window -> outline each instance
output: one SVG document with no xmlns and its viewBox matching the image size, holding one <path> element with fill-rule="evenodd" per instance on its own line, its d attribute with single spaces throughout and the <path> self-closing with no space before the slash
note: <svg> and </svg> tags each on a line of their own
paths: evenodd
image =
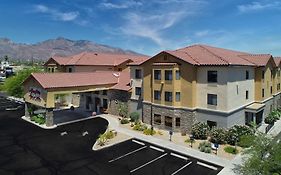
<svg viewBox="0 0 281 175">
<path fill-rule="evenodd" d="M 161 92 L 156 90 L 154 90 L 154 100 L 161 100 Z"/>
<path fill-rule="evenodd" d="M 122 68 L 118 68 L 118 71 L 122 71 Z"/>
<path fill-rule="evenodd" d="M 215 105 L 216 107 L 217 103 L 217 95 L 215 94 L 207 94 L 207 104 L 211 105 Z"/>
<path fill-rule="evenodd" d="M 176 127 L 180 127 L 180 118 L 176 118 Z"/>
<path fill-rule="evenodd" d="M 102 95 L 107 95 L 107 90 L 103 90 L 102 93 Z"/>
<path fill-rule="evenodd" d="M 217 71 L 208 71 L 208 82 L 211 83 L 217 83 Z"/>
<path fill-rule="evenodd" d="M 161 115 L 157 114 L 154 114 L 154 124 L 156 124 L 160 125 L 161 123 Z"/>
<path fill-rule="evenodd" d="M 273 93 L 273 89 L 271 85 L 270 89 L 271 95 Z"/>
<path fill-rule="evenodd" d="M 141 95 L 141 88 L 140 87 L 136 87 L 135 90 L 135 95 Z"/>
<path fill-rule="evenodd" d="M 108 103 L 107 99 L 103 99 L 103 108 L 107 108 L 106 109 L 108 108 Z"/>
<path fill-rule="evenodd" d="M 250 92 L 246 91 L 246 99 L 250 98 L 249 97 L 249 93 Z"/>
<path fill-rule="evenodd" d="M 154 70 L 154 79 L 157 80 L 161 80 L 161 70 Z"/>
<path fill-rule="evenodd" d="M 176 70 L 176 80 L 180 80 L 180 70 Z"/>
<path fill-rule="evenodd" d="M 68 72 L 72 72 L 72 68 L 68 68 Z"/>
<path fill-rule="evenodd" d="M 94 91 L 94 94 L 99 94 L 99 91 Z"/>
<path fill-rule="evenodd" d="M 264 79 L 265 73 L 266 72 L 262 71 L 262 79 Z"/>
<path fill-rule="evenodd" d="M 172 92 L 167 92 L 166 90 L 165 95 L 165 101 L 170 102 L 172 102 Z"/>
<path fill-rule="evenodd" d="M 277 90 L 280 90 L 280 83 L 278 83 L 277 86 Z"/>
<path fill-rule="evenodd" d="M 265 92 L 263 88 L 262 90 L 262 97 L 266 96 L 265 95 Z"/>
<path fill-rule="evenodd" d="M 172 128 L 173 124 L 172 126 L 173 121 L 172 123 L 172 117 L 166 116 L 165 117 L 165 127 L 170 128 Z"/>
<path fill-rule="evenodd" d="M 137 79 L 141 79 L 141 69 L 136 69 L 135 72 L 135 78 Z"/>
<path fill-rule="evenodd" d="M 249 79 L 249 71 L 246 71 L 246 79 Z"/>
<path fill-rule="evenodd" d="M 176 92 L 176 101 L 179 102 L 180 100 L 180 92 Z"/>
<path fill-rule="evenodd" d="M 212 130 L 212 128 L 217 127 L 217 122 L 207 120 L 207 124 Z"/>
<path fill-rule="evenodd" d="M 271 80 L 273 77 L 273 70 L 269 70 L 271 71 Z"/>
<path fill-rule="evenodd" d="M 170 80 L 168 81 L 172 80 L 172 75 L 173 77 L 172 70 L 165 70 L 165 80 Z"/>
</svg>

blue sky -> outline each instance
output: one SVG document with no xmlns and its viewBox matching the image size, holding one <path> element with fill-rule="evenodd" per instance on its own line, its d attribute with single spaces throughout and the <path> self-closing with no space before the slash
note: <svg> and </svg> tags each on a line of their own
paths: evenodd
<svg viewBox="0 0 281 175">
<path fill-rule="evenodd" d="M 145 54 L 152 55 L 157 53 L 162 50 L 184 47 L 192 44 L 199 43 L 238 50 L 257 53 L 270 53 L 276 56 L 281 54 L 281 1 L 278 0 L 204 0 L 104 0 L 24 0 L 2 0 L 0 6 L 0 20 L 1 24 L 0 29 L 0 37 L 7 37 L 16 42 L 27 43 L 36 43 L 44 40 L 61 36 L 71 39 L 84 39 L 99 43 L 136 51 Z"/>
</svg>

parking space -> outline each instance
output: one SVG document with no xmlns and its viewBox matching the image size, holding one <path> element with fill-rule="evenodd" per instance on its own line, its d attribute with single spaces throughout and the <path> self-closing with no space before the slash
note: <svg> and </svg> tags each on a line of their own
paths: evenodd
<svg viewBox="0 0 281 175">
<path fill-rule="evenodd" d="M 99 135 L 105 131 L 108 124 L 106 120 L 99 118 L 92 119 L 80 122 L 63 125 L 51 130 L 45 130 L 23 120 L 21 118 L 25 111 L 21 109 L 8 111 L 4 110 L 0 111 L 0 174 L 19 174 L 32 175 L 36 174 L 45 175 L 50 175 L 54 174 L 63 175 L 91 174 L 92 175 L 125 175 L 129 174 L 138 175 L 144 174 L 149 175 L 163 175 L 167 174 L 172 175 L 195 174 L 214 175 L 218 173 L 222 168 L 175 152 L 140 140 L 134 139 L 127 141 L 99 151 L 92 151 L 92 147 Z M 87 135 L 83 136 L 84 131 L 87 131 Z"/>
<path fill-rule="evenodd" d="M 195 158 L 172 151 L 140 140 L 133 139 L 109 148 L 103 151 L 109 153 L 113 151 L 122 150 L 123 154 L 119 154 L 112 158 L 108 159 L 109 163 L 115 166 L 126 168 L 130 171 L 130 174 L 141 175 L 143 174 L 160 175 L 164 174 L 175 175 L 193 174 L 200 175 L 215 175 L 223 168 L 200 160 Z M 133 150 L 131 146 L 136 147 Z M 140 146 L 136 146 L 137 143 Z"/>
</svg>

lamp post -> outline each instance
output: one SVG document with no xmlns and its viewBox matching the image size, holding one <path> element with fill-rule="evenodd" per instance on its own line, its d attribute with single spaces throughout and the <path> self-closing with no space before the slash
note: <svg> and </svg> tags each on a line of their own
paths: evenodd
<svg viewBox="0 0 281 175">
<path fill-rule="evenodd" d="M 172 137 L 173 133 L 172 128 L 169 132 L 169 137 L 170 135 L 169 140 L 170 141 L 172 141 Z"/>
<path fill-rule="evenodd" d="M 192 134 L 188 137 L 190 137 L 190 143 L 191 149 L 193 147 L 194 137 Z"/>
</svg>

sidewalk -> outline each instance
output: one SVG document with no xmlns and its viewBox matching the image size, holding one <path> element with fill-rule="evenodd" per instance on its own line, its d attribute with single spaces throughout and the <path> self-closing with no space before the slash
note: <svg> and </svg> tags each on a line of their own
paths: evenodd
<svg viewBox="0 0 281 175">
<path fill-rule="evenodd" d="M 272 136 L 273 137 L 277 136 L 281 131 L 281 119 L 280 119 L 276 121 L 273 127 L 269 130 L 268 135 Z"/>
<path fill-rule="evenodd" d="M 227 167 L 231 165 L 232 164 L 230 160 L 218 157 L 218 156 L 207 154 L 181 145 L 176 144 L 172 142 L 150 136 L 145 135 L 132 130 L 120 127 L 119 126 L 120 123 L 117 118 L 111 115 L 107 114 L 103 114 L 96 116 L 106 119 L 109 123 L 109 128 L 112 129 L 116 130 L 118 132 L 129 135 L 130 136 L 141 140 L 149 142 L 156 145 L 162 146 L 164 147 L 183 154 L 193 157 L 195 157 L 202 160 L 216 164 L 220 166 Z"/>
</svg>

